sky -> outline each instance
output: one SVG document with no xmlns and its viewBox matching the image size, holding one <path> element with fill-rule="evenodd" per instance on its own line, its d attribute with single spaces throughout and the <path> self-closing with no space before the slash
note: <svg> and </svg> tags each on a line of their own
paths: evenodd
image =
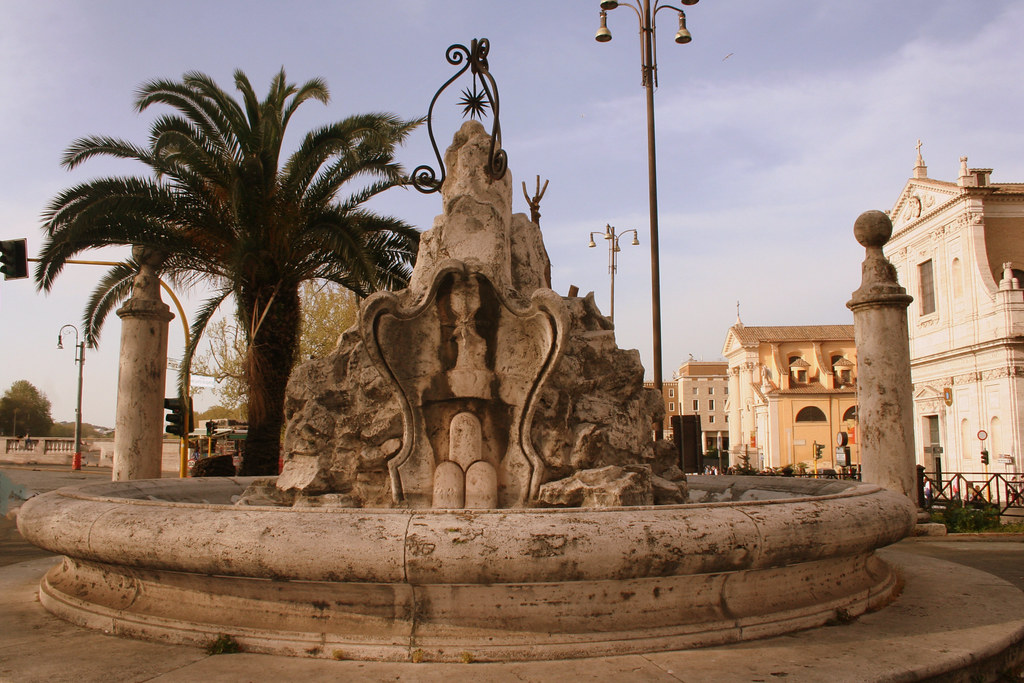
<svg viewBox="0 0 1024 683">
<path fill-rule="evenodd" d="M 739 314 L 746 325 L 850 324 L 853 317 L 844 305 L 859 284 L 863 252 L 852 236 L 853 221 L 863 210 L 891 208 L 912 172 L 919 138 L 931 178 L 955 181 L 963 154 L 971 167 L 993 168 L 992 182 L 1024 182 L 1024 94 L 1020 75 L 1024 69 L 1024 3 L 1008 0 L 965 3 L 959 0 L 703 0 L 686 10 L 692 43 L 674 44 L 677 21 L 672 8 L 658 12 L 658 83 L 656 111 L 664 375 L 668 378 L 687 359 L 719 360 L 727 331 Z M 0 9 L 0 239 L 27 238 L 30 258 L 41 250 L 41 213 L 59 191 L 93 177 L 145 172 L 132 164 L 95 159 L 70 172 L 61 167 L 62 152 L 78 137 L 105 134 L 144 144 L 149 126 L 162 111 L 134 112 L 133 98 L 141 83 L 198 69 L 232 90 L 234 69 L 243 69 L 261 96 L 282 66 L 293 83 L 321 76 L 332 90 L 329 104 L 305 103 L 290 123 L 290 150 L 302 132 L 355 113 L 386 110 L 408 118 L 423 116 L 436 90 L 457 70 L 444 60 L 447 46 L 486 37 L 491 41 L 490 68 L 499 88 L 502 137 L 514 183 L 513 211 L 528 213 L 520 181 L 533 193 L 538 175 L 550 182 L 539 209 L 556 292 L 593 291 L 601 310 L 608 311 L 607 243 L 587 249 L 590 231 L 638 229 L 641 247 L 622 244 L 615 283 L 618 346 L 639 349 L 645 366 L 651 368 L 652 329 L 646 121 L 637 16 L 626 5 L 608 13 L 612 42 L 597 44 L 598 0 L 378 0 L 240 1 L 58 0 L 30 3 L 2 0 Z M 68 265 L 49 294 L 39 293 L 31 280 L 0 282 L 0 393 L 18 379 L 28 380 L 49 397 L 56 421 L 73 421 L 77 379 L 72 332 L 58 351 L 55 338 L 63 325 L 79 323 L 88 297 L 104 268 Z M 97 348 L 86 350 L 82 420 L 99 425 L 114 426 L 121 321 L 109 317 Z M 441 210 L 439 196 L 395 189 L 374 200 L 372 207 L 427 230 Z M 439 147 L 446 148 L 462 119 L 456 101 L 464 80 L 438 102 L 434 126 Z M 436 162 L 424 127 L 398 153 L 407 169 Z M 169 356 L 181 358 L 184 334 L 178 318 L 170 323 Z M 203 291 L 178 292 L 188 318 L 200 306 Z M 89 260 L 119 260 L 126 252 L 112 248 L 82 255 Z M 216 402 L 209 389 L 196 396 L 197 410 Z"/>
</svg>

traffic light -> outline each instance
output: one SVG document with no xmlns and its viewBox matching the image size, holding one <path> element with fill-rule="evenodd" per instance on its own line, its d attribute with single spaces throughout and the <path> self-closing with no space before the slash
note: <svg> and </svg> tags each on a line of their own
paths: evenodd
<svg viewBox="0 0 1024 683">
<path fill-rule="evenodd" d="M 5 280 L 28 278 L 27 255 L 27 239 L 20 239 L 0 241 L 0 271 L 3 275 Z"/>
<path fill-rule="evenodd" d="M 824 444 L 819 444 L 815 442 L 814 445 L 814 456 L 816 460 L 824 458 L 823 457 Z"/>
<path fill-rule="evenodd" d="M 990 464 L 989 463 L 989 452 L 986 450 L 982 450 L 981 453 L 981 462 L 986 465 Z"/>
<path fill-rule="evenodd" d="M 166 417 L 167 425 L 164 432 L 181 437 L 185 437 L 191 430 L 191 426 L 193 421 L 192 414 L 192 401 L 190 397 L 188 400 L 188 408 L 187 413 L 183 408 L 182 400 L 178 397 L 165 398 L 164 403 L 164 409 L 170 411 Z"/>
</svg>

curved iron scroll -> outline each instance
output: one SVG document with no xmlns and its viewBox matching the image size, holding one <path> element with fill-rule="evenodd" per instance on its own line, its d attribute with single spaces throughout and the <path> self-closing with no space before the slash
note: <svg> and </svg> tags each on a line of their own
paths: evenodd
<svg viewBox="0 0 1024 683">
<path fill-rule="evenodd" d="M 414 169 L 411 180 L 416 189 L 424 193 L 438 192 L 446 177 L 445 165 L 434 136 L 432 117 L 435 104 L 442 92 L 469 69 L 473 77 L 472 91 L 464 90 L 464 114 L 472 117 L 483 116 L 486 109 L 490 108 L 493 113 L 493 120 L 489 158 L 485 170 L 492 180 L 502 179 L 507 169 L 507 154 L 501 147 L 498 90 L 494 79 L 490 74 L 487 59 L 489 51 L 489 41 L 485 38 L 472 40 L 470 49 L 460 44 L 451 45 L 446 51 L 446 58 L 449 64 L 456 66 L 465 63 L 435 94 L 431 101 L 427 117 L 428 134 L 440 169 L 440 178 L 430 165 L 421 165 Z M 477 91 L 478 83 L 483 93 Z"/>
</svg>

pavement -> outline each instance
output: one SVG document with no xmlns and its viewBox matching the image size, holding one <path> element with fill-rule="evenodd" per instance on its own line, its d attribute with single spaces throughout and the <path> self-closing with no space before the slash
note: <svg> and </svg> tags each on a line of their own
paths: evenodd
<svg viewBox="0 0 1024 683">
<path fill-rule="evenodd" d="M 38 602 L 37 589 L 42 575 L 59 561 L 57 557 L 23 541 L 9 516 L 0 518 L 0 681 L 134 682 L 332 680 L 387 681 L 616 681 L 730 682 L 735 681 L 837 682 L 938 680 L 951 681 L 1024 681 L 1024 535 L 972 534 L 907 539 L 879 553 L 899 568 L 905 582 L 903 593 L 890 606 L 846 624 L 828 626 L 757 641 L 694 650 L 542 662 L 444 664 L 346 661 L 295 658 L 247 653 L 209 655 L 204 649 L 120 638 L 69 624 L 46 612 Z M 80 472 L 42 466 L 13 466 L 0 463 L 0 495 L 17 503 L 21 496 L 110 475 L 109 468 L 88 468 Z"/>
</svg>

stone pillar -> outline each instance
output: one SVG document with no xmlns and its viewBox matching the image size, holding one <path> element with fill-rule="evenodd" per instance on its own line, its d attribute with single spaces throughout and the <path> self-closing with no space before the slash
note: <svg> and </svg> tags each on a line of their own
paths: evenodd
<svg viewBox="0 0 1024 683">
<path fill-rule="evenodd" d="M 892 221 L 882 211 L 868 211 L 858 217 L 854 226 L 855 238 L 867 251 L 862 267 L 862 283 L 846 306 L 853 311 L 858 362 L 857 392 L 863 480 L 903 494 L 917 502 L 907 308 L 913 299 L 898 283 L 895 269 L 883 254 L 882 248 L 892 234 Z"/>
<path fill-rule="evenodd" d="M 140 269 L 133 282 L 132 295 L 117 312 L 122 322 L 112 480 L 160 478 L 163 441 L 163 402 L 166 378 L 168 323 L 174 316 L 160 298 L 159 283 L 155 270 L 162 262 L 163 255 L 135 246 L 133 256 L 140 264 Z"/>
</svg>

